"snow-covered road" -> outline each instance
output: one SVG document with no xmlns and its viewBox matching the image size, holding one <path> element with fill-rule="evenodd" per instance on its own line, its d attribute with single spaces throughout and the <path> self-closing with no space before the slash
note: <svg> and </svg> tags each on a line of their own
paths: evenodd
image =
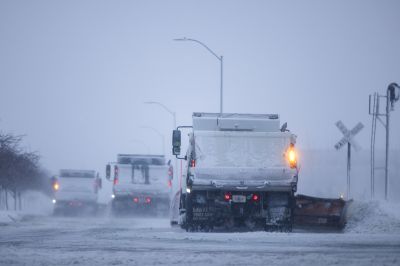
<svg viewBox="0 0 400 266">
<path fill-rule="evenodd" d="M 27 216 L 20 221 L 0 226 L 0 265 L 176 265 L 315 265 L 400 265 L 400 233 L 373 234 L 357 233 L 307 233 L 303 232 L 287 233 L 248 232 L 242 233 L 189 233 L 177 228 L 170 228 L 168 220 L 151 218 L 77 218 L 38 216 Z"/>
</svg>

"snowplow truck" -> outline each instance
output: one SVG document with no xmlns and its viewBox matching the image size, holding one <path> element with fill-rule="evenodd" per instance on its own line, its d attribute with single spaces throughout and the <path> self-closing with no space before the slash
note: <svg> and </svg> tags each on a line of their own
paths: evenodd
<svg viewBox="0 0 400 266">
<path fill-rule="evenodd" d="M 298 176 L 297 157 L 295 148 L 296 136 L 286 129 L 286 122 L 281 128 L 278 114 L 246 114 L 192 113 L 193 125 L 179 127 L 173 131 L 172 141 L 173 147 L 173 153 L 177 158 L 185 160 L 185 169 L 182 175 L 182 187 L 176 195 L 179 200 L 177 224 L 188 231 L 201 230 L 211 230 L 216 227 L 223 227 L 227 229 L 244 226 L 250 229 L 257 228 L 262 228 L 268 231 L 291 231 L 294 219 L 293 215 L 296 202 L 294 195 L 297 189 Z M 185 156 L 180 157 L 181 141 L 181 132 L 182 128 L 190 128 L 188 149 Z"/>
<path fill-rule="evenodd" d="M 111 208 L 114 215 L 133 214 L 161 214 L 166 215 L 169 213 L 170 193 L 172 184 L 173 170 L 170 163 L 166 164 L 164 155 L 121 154 L 117 154 L 117 162 L 107 164 L 106 169 L 106 178 L 113 182 L 113 190 Z"/>
</svg>

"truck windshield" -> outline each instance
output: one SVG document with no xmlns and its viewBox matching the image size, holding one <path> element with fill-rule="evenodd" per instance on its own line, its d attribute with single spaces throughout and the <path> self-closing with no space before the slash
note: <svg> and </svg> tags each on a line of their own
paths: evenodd
<svg viewBox="0 0 400 266">
<path fill-rule="evenodd" d="M 161 166 L 157 165 L 139 165 L 123 164 L 119 164 L 119 183 L 122 184 L 126 183 L 147 185 L 151 186 L 155 186 L 159 185 L 166 186 L 168 174 L 167 176 L 168 167 L 165 165 Z"/>
<path fill-rule="evenodd" d="M 95 176 L 94 172 L 86 172 L 68 171 L 61 171 L 60 176 L 60 177 L 67 178 L 94 178 Z"/>
<path fill-rule="evenodd" d="M 290 135 L 279 132 L 209 132 L 195 132 L 195 153 L 196 167 L 212 168 L 213 167 L 255 167 L 259 168 L 276 167 L 282 167 L 285 163 L 284 156 L 285 150 L 288 146 L 290 141 Z"/>
</svg>

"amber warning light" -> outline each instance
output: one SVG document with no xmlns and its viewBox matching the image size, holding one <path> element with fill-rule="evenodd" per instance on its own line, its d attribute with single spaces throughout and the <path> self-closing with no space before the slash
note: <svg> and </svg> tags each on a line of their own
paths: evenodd
<svg viewBox="0 0 400 266">
<path fill-rule="evenodd" d="M 290 144 L 290 146 L 287 152 L 287 157 L 289 164 L 291 168 L 296 168 L 297 166 L 297 155 L 296 151 L 294 147 L 294 144 Z"/>
</svg>

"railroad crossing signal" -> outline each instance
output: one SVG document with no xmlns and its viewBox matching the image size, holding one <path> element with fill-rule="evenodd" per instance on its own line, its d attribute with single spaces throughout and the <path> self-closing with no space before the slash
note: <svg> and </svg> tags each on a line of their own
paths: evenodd
<svg viewBox="0 0 400 266">
<path fill-rule="evenodd" d="M 338 142 L 334 146 L 336 150 L 338 150 L 344 146 L 346 143 L 348 147 L 347 156 L 347 198 L 350 198 L 350 181 L 351 161 L 351 145 L 357 152 L 361 149 L 360 145 L 354 140 L 354 136 L 360 132 L 364 127 L 364 125 L 363 124 L 359 122 L 353 129 L 350 130 L 349 131 L 341 120 L 340 120 L 335 123 L 335 124 L 338 128 L 343 134 L 344 135 L 342 139 Z"/>
<path fill-rule="evenodd" d="M 335 124 L 343 134 L 344 136 L 339 142 L 335 144 L 336 151 L 337 150 L 338 150 L 343 146 L 348 143 L 350 143 L 356 151 L 359 151 L 361 148 L 356 141 L 352 138 L 362 130 L 364 126 L 363 124 L 359 122 L 353 129 L 349 131 L 343 123 L 343 122 L 339 120 L 339 121 L 335 123 Z"/>
</svg>

